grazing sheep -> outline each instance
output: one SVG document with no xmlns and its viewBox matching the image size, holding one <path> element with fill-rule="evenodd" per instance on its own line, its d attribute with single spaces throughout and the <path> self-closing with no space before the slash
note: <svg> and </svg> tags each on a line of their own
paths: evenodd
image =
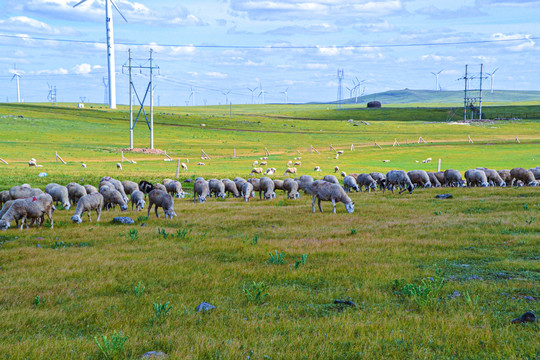
<svg viewBox="0 0 540 360">
<path fill-rule="evenodd" d="M 175 180 L 173 180 L 166 183 L 165 186 L 167 193 L 168 193 L 177 198 L 183 198 L 185 197 L 185 193 L 182 188 L 182 186 L 180 182 Z"/>
<path fill-rule="evenodd" d="M 174 200 L 172 196 L 166 192 L 158 189 L 153 189 L 148 195 L 149 203 L 147 216 L 149 216 L 152 206 L 155 205 L 155 213 L 157 218 L 159 218 L 158 208 L 160 207 L 164 209 L 165 218 L 169 218 L 171 219 L 176 216 L 177 216 L 174 210 Z"/>
<path fill-rule="evenodd" d="M 251 183 L 253 186 L 254 191 L 258 192 L 259 190 L 260 192 L 260 179 L 256 178 L 249 178 L 247 181 Z"/>
<path fill-rule="evenodd" d="M 295 161 L 293 165 L 296 166 L 301 166 L 301 161 L 296 161 L 296 163 Z"/>
<path fill-rule="evenodd" d="M 300 197 L 300 195 L 298 191 L 299 186 L 297 181 L 289 178 L 288 178 L 283 181 L 283 185 L 282 189 L 286 192 L 287 196 L 287 198 L 292 199 L 296 199 Z"/>
<path fill-rule="evenodd" d="M 127 211 L 128 207 L 126 202 L 119 191 L 114 188 L 107 186 L 103 186 L 99 189 L 99 193 L 103 196 L 104 200 L 104 204 L 108 211 L 109 210 L 118 204 L 122 211 Z"/>
<path fill-rule="evenodd" d="M 159 183 L 155 183 L 154 185 L 154 189 L 156 189 L 167 192 L 167 188 L 163 184 Z"/>
<path fill-rule="evenodd" d="M 510 170 L 500 170 L 498 171 L 497 171 L 502 180 L 508 185 L 511 186 L 512 181 L 512 177 L 510 173 Z"/>
<path fill-rule="evenodd" d="M 358 192 L 360 189 L 357 182 L 356 178 L 355 178 L 351 176 L 345 176 L 344 179 L 344 190 L 349 193 L 351 188 Z"/>
<path fill-rule="evenodd" d="M 540 168 L 536 167 L 538 168 L 533 168 L 529 169 L 533 174 L 535 178 L 535 180 L 540 180 Z"/>
<path fill-rule="evenodd" d="M 345 190 L 339 185 L 335 184 L 322 180 L 317 180 L 309 185 L 309 193 L 312 194 L 312 211 L 315 212 L 315 200 L 318 199 L 318 206 L 321 213 L 323 212 L 321 205 L 321 201 L 331 201 L 333 208 L 333 213 L 336 213 L 336 202 L 343 202 L 345 206 L 348 213 L 354 213 L 354 203 L 345 192 Z"/>
<path fill-rule="evenodd" d="M 132 181 L 126 180 L 121 182 L 122 185 L 125 193 L 126 195 L 130 195 L 134 192 L 139 190 L 139 188 L 138 184 Z"/>
<path fill-rule="evenodd" d="M 0 220 L 3 216 L 7 211 L 14 201 L 17 201 L 15 200 L 9 200 L 7 201 L 6 201 L 2 208 L 0 210 Z M 16 220 L 17 222 L 17 228 L 18 226 L 18 220 Z"/>
<path fill-rule="evenodd" d="M 116 166 L 118 170 L 122 170 L 122 166 L 121 163 L 117 163 Z"/>
<path fill-rule="evenodd" d="M 98 189 L 92 185 L 88 184 L 87 184 L 83 186 L 85 189 L 87 193 L 87 194 L 98 193 Z"/>
<path fill-rule="evenodd" d="M 370 175 L 377 183 L 378 185 L 380 190 L 384 192 L 384 190 L 386 186 L 386 176 L 383 174 L 379 172 L 371 172 Z"/>
<path fill-rule="evenodd" d="M 238 191 L 240 192 L 242 191 L 242 187 L 246 180 L 240 177 L 235 177 L 233 180 L 236 186 Z"/>
<path fill-rule="evenodd" d="M 275 169 L 277 168 L 269 168 L 265 171 L 265 175 L 274 175 L 277 170 Z"/>
<path fill-rule="evenodd" d="M 371 190 L 376 190 L 377 188 L 377 183 L 375 179 L 369 174 L 365 173 L 361 173 L 356 177 L 356 181 L 359 187 L 359 191 L 364 191 L 371 192 Z M 365 187 L 365 190 L 363 190 L 363 187 Z"/>
<path fill-rule="evenodd" d="M 174 180 L 166 178 L 164 179 L 163 179 L 161 183 L 165 186 L 170 182 Z"/>
<path fill-rule="evenodd" d="M 199 166 L 205 166 L 205 163 L 199 162 L 196 164 Z"/>
<path fill-rule="evenodd" d="M 295 157 L 294 160 L 301 160 L 301 157 Z"/>
<path fill-rule="evenodd" d="M 412 194 L 414 187 L 406 172 L 402 170 L 390 170 L 386 175 L 386 181 L 387 179 L 386 185 L 387 189 L 392 191 L 394 195 L 394 190 L 397 185 L 401 188 L 400 194 L 407 190 Z"/>
<path fill-rule="evenodd" d="M 472 187 L 476 186 L 481 187 L 489 187 L 489 185 L 485 172 L 481 170 L 475 169 L 470 169 L 465 172 L 465 178 L 467 183 L 467 187 Z"/>
<path fill-rule="evenodd" d="M 253 168 L 257 167 L 259 164 L 257 160 L 255 160 L 252 165 Z"/>
<path fill-rule="evenodd" d="M 345 171 L 341 171 L 340 176 L 341 174 L 341 178 L 342 177 L 348 176 L 347 175 Z"/>
<path fill-rule="evenodd" d="M 444 177 L 446 186 L 457 187 L 462 187 L 464 186 L 464 182 L 459 171 L 452 169 L 446 169 L 444 173 Z"/>
<path fill-rule="evenodd" d="M 264 191 L 264 197 L 267 201 L 276 197 L 275 190 L 275 186 L 273 180 L 267 177 L 264 177 L 260 179 L 260 183 L 259 190 L 260 199 L 262 199 L 262 195 Z"/>
<path fill-rule="evenodd" d="M 437 179 L 440 182 L 441 186 L 447 186 L 446 184 L 445 175 L 444 177 L 444 172 L 440 171 L 438 172 L 434 172 L 434 175 Z"/>
<path fill-rule="evenodd" d="M 61 202 L 65 210 L 69 210 L 71 204 L 70 204 L 68 191 L 66 187 L 55 183 L 49 183 L 45 188 L 45 192 L 49 194 L 53 199 L 54 203 L 55 201 L 57 206 L 59 201 L 60 202 Z"/>
<path fill-rule="evenodd" d="M 284 175 L 291 174 L 296 174 L 297 172 L 297 168 L 295 167 L 291 167 L 293 168 L 287 168 L 284 174 Z"/>
<path fill-rule="evenodd" d="M 249 175 L 256 174 L 262 174 L 263 172 L 263 168 L 253 168 Z"/>
<path fill-rule="evenodd" d="M 143 192 L 146 195 L 153 190 L 154 190 L 154 187 L 152 183 L 144 180 L 143 180 L 139 182 L 138 187 L 139 185 L 139 190 Z"/>
<path fill-rule="evenodd" d="M 267 161 L 261 161 L 260 164 L 260 166 L 266 166 L 267 165 Z"/>
<path fill-rule="evenodd" d="M 441 184 L 437 178 L 434 172 L 427 172 L 429 179 L 433 187 L 441 187 Z"/>
<path fill-rule="evenodd" d="M 491 186 L 507 187 L 506 186 L 506 182 L 504 181 L 496 170 L 484 168 L 486 169 L 481 170 L 484 171 L 486 175 L 487 179 Z"/>
<path fill-rule="evenodd" d="M 515 168 L 510 171 L 510 174 L 512 178 L 512 182 L 511 183 L 514 187 L 516 180 L 523 182 L 524 185 L 534 187 L 538 185 L 538 184 L 533 173 L 530 171 L 523 168 Z"/>
<path fill-rule="evenodd" d="M 129 199 L 128 198 L 124 190 L 124 187 L 120 181 L 116 179 L 109 177 L 103 177 L 100 181 L 100 183 L 105 181 L 111 183 L 116 190 L 120 193 L 124 201 L 127 203 Z"/>
<path fill-rule="evenodd" d="M 287 164 L 287 168 L 289 168 L 293 166 L 293 162 L 292 161 L 288 161 Z"/>
<path fill-rule="evenodd" d="M 426 171 L 422 170 L 412 170 L 407 173 L 411 181 L 416 187 L 420 186 L 424 188 L 431 188 L 432 186 L 429 176 Z"/>
<path fill-rule="evenodd" d="M 186 171 L 188 170 L 188 166 L 184 163 L 181 163 L 181 168 Z"/>
<path fill-rule="evenodd" d="M 28 161 L 28 166 L 31 167 L 37 167 L 37 161 L 34 159 L 30 159 L 32 160 Z"/>
<path fill-rule="evenodd" d="M 83 164 L 82 162 L 81 167 L 86 168 L 87 168 L 87 166 L 84 162 Z"/>
<path fill-rule="evenodd" d="M 246 181 L 242 186 L 242 190 L 241 192 L 243 197 L 246 202 L 250 200 L 249 199 L 254 197 L 254 192 L 253 185 L 249 182 Z"/>
<path fill-rule="evenodd" d="M 229 194 L 232 194 L 234 198 L 236 198 L 240 197 L 240 192 L 237 187 L 236 183 L 228 179 L 222 179 L 222 181 L 225 187 L 225 191 L 229 197 Z"/>
<path fill-rule="evenodd" d="M 39 189 L 34 189 L 29 186 L 30 185 L 25 184 L 24 185 L 12 187 L 9 191 L 9 195 L 12 200 L 15 200 L 24 198 L 35 197 L 41 194 L 43 194 L 43 191 Z"/>
<path fill-rule="evenodd" d="M 315 172 L 321 172 L 321 170 L 320 166 L 316 166 L 314 169 Z"/>
<path fill-rule="evenodd" d="M 339 186 L 339 182 L 337 178 L 333 175 L 327 175 L 323 177 L 323 180 L 331 183 L 338 184 Z"/>
<path fill-rule="evenodd" d="M 209 185 L 207 181 L 201 178 L 199 178 L 195 180 L 194 185 L 194 202 L 195 204 L 198 198 L 200 203 L 201 203 L 205 202 L 210 193 Z"/>
<path fill-rule="evenodd" d="M 220 180 L 216 179 L 210 179 L 208 182 L 210 192 L 209 196 L 211 197 L 214 195 L 217 197 L 223 198 L 223 200 L 226 196 L 225 191 L 225 185 Z"/>
<path fill-rule="evenodd" d="M 15 220 L 18 227 L 18 220 L 21 220 L 21 231 L 25 224 L 28 229 L 28 224 L 27 220 L 32 220 L 42 226 L 44 219 L 44 215 L 47 215 L 51 223 L 51 229 L 54 229 L 54 223 L 52 215 L 54 209 L 52 196 L 43 193 L 35 197 L 13 200 L 10 205 L 4 213 L 0 221 L 0 229 L 5 230 L 9 228 L 11 221 Z"/>
<path fill-rule="evenodd" d="M 282 180 L 273 180 L 274 184 L 275 190 L 283 190 L 284 192 L 283 185 L 284 181 Z"/>
<path fill-rule="evenodd" d="M 145 198 L 145 194 L 140 191 L 141 190 L 137 190 L 133 192 L 132 191 L 130 200 L 132 204 L 132 212 L 134 207 L 135 206 L 136 211 L 139 211 L 143 210 L 145 205 L 146 205 Z"/>
<path fill-rule="evenodd" d="M 298 183 L 299 189 L 303 190 L 305 193 L 309 193 L 309 185 L 314 182 L 314 180 L 312 176 L 308 175 L 303 175 L 298 178 L 299 179 L 295 179 Z"/>
<path fill-rule="evenodd" d="M 68 193 L 70 202 L 74 205 L 78 203 L 79 200 L 82 196 L 87 195 L 86 189 L 81 185 L 77 183 L 73 182 L 68 184 L 66 187 L 68 189 Z"/>
<path fill-rule="evenodd" d="M 351 176 L 355 178 L 355 181 L 358 175 L 357 173 L 350 173 L 349 176 Z"/>
<path fill-rule="evenodd" d="M 99 192 L 95 192 L 84 196 L 79 199 L 74 215 L 70 219 L 76 223 L 82 223 L 82 216 L 84 212 L 87 212 L 88 216 L 90 222 L 92 222 L 91 217 L 91 211 L 95 209 L 97 216 L 97 222 L 99 222 L 101 213 L 104 203 L 104 198 Z"/>
<path fill-rule="evenodd" d="M 335 166 L 334 171 L 334 173 L 340 172 L 338 171 L 340 170 L 338 166 Z"/>
<path fill-rule="evenodd" d="M 0 207 L 8 201 L 11 200 L 11 196 L 9 195 L 9 191 L 7 190 L 0 192 Z"/>
</svg>

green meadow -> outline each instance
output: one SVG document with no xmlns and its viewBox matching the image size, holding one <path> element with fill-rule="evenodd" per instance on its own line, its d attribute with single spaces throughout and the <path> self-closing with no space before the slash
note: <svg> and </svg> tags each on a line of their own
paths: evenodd
<svg viewBox="0 0 540 360">
<path fill-rule="evenodd" d="M 416 189 L 412 195 L 375 192 L 349 194 L 356 205 L 354 214 L 348 214 L 341 203 L 333 215 L 330 203 L 323 203 L 324 213 L 311 213 L 311 198 L 303 194 L 298 200 L 288 200 L 280 190 L 271 201 L 211 198 L 204 204 L 194 204 L 190 184 L 185 182 L 186 199 L 175 199 L 176 218 L 168 220 L 143 211 L 104 211 L 100 222 L 71 223 L 74 207 L 68 211 L 58 208 L 54 214 L 54 228 L 9 229 L 0 233 L 0 359 L 138 359 L 147 351 L 162 351 L 172 359 L 536 359 L 540 358 L 540 327 L 537 323 L 511 324 L 511 320 L 530 310 L 538 315 L 540 294 L 540 201 L 539 188 L 466 188 Z M 164 155 L 124 152 L 125 157 L 137 163 L 121 162 L 121 150 L 129 146 L 129 112 L 125 106 L 113 111 L 92 103 L 79 110 L 74 103 L 52 106 L 40 104 L 0 104 L 0 157 L 9 163 L 0 163 L 0 191 L 25 182 L 43 189 L 49 182 L 98 184 L 101 177 L 156 181 L 175 177 L 177 159 L 189 166 L 187 171 L 180 170 L 179 179 L 248 177 L 255 159 L 260 162 L 268 148 L 268 166 L 277 168 L 276 179 L 282 178 L 288 161 L 300 157 L 299 173 L 319 177 L 339 171 L 359 173 L 395 169 L 436 171 L 439 158 L 442 169 L 453 168 L 462 171 L 479 166 L 501 169 L 540 166 L 540 115 L 539 105 L 485 107 L 487 118 L 503 117 L 509 120 L 462 124 L 459 107 L 393 107 L 370 111 L 351 104 L 338 111 L 334 105 L 248 105 L 157 108 L 154 115 L 155 148 L 166 151 L 173 161 L 164 161 Z M 135 148 L 149 147 L 149 132 L 143 117 L 135 128 Z M 117 225 L 111 222 L 115 216 L 131 216 L 135 225 Z M 195 307 L 204 300 L 217 307 L 207 312 L 195 312 Z M 437 200 L 435 194 L 452 193 L 453 199 Z M 27 167 L 32 157 L 43 167 Z M 55 151 L 68 163 L 56 163 Z M 344 152 L 338 159 L 331 147 Z M 212 158 L 201 160 L 201 149 Z"/>
</svg>

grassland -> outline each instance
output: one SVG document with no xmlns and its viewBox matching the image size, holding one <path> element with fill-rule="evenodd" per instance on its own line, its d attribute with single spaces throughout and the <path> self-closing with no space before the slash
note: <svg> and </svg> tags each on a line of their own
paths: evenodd
<svg viewBox="0 0 540 360">
<path fill-rule="evenodd" d="M 528 310 L 537 311 L 540 294 L 540 203 L 537 188 L 427 189 L 408 195 L 352 193 L 357 211 L 348 215 L 341 204 L 333 215 L 327 202 L 324 214 L 311 214 L 311 199 L 286 200 L 280 191 L 276 200 L 243 202 L 235 199 L 194 204 L 190 198 L 174 201 L 178 217 L 171 221 L 130 211 L 124 214 L 137 220 L 134 226 L 114 225 L 111 221 L 119 212 L 105 212 L 100 223 L 71 224 L 72 211 L 55 211 L 55 229 L 10 230 L 0 233 L 0 357 L 15 359 L 104 359 L 93 338 L 120 333 L 129 337 L 116 359 L 135 359 L 148 350 L 161 350 L 174 359 L 417 359 L 536 359 L 540 356 L 538 323 L 517 325 L 508 322 Z M 313 175 L 313 165 L 320 165 L 326 175 L 337 165 L 347 172 L 396 168 L 433 170 L 437 164 L 415 163 L 428 157 L 441 158 L 444 168 L 537 166 L 540 153 L 540 121 L 533 119 L 455 126 L 443 121 L 445 108 L 431 117 L 416 109 L 387 109 L 375 120 L 362 117 L 374 114 L 351 109 L 341 111 L 306 105 L 302 106 L 234 107 L 231 117 L 226 107 L 194 108 L 161 108 L 156 115 L 156 147 L 167 151 L 173 158 L 190 159 L 189 170 L 181 175 L 182 179 L 201 175 L 207 177 L 248 176 L 252 161 L 261 157 L 265 146 L 272 152 L 268 164 L 283 172 L 287 160 L 302 156 L 301 173 Z M 11 164 L 0 164 L 0 190 L 23 182 L 42 187 L 50 182 L 96 183 L 105 175 L 131 180 L 173 178 L 176 165 L 156 155 L 126 154 L 138 164 L 125 164 L 121 173 L 115 167 L 128 140 L 126 110 L 112 111 L 96 108 L 81 111 L 70 107 L 0 105 L 0 121 L 4 135 L 0 141 L 0 156 Z M 139 122 L 135 135 L 138 148 L 147 144 L 148 133 Z M 217 307 L 209 313 L 195 313 L 195 306 L 205 300 Z M 166 315 L 157 316 L 152 304 L 168 303 L 173 307 Z M 44 167 L 31 170 L 25 163 L 33 156 Z M 336 299 L 353 300 L 358 307 L 334 305 Z M 435 200 L 434 194 L 452 192 L 453 200 Z M 284 254 L 284 264 L 273 264 L 270 254 Z M 337 161 L 329 145 L 347 151 Z M 53 152 L 58 151 L 69 164 L 56 164 Z M 370 125 L 353 126 L 348 119 L 369 121 Z M 199 160 L 201 147 L 213 160 Z M 507 112 L 530 111 L 531 107 L 520 107 Z M 311 144 L 322 154 L 307 152 Z M 422 136 L 428 144 L 412 143 Z M 395 138 L 402 146 L 392 147 Z M 375 140 L 383 149 L 372 147 Z M 239 158 L 231 158 L 233 148 Z M 475 143 L 466 142 L 469 134 Z M 81 169 L 80 160 L 89 166 Z"/>
</svg>

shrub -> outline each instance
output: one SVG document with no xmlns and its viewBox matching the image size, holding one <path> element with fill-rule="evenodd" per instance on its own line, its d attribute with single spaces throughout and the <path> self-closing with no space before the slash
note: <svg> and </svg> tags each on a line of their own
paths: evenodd
<svg viewBox="0 0 540 360">
<path fill-rule="evenodd" d="M 98 337 L 94 337 L 95 342 L 99 350 L 102 357 L 103 358 L 108 360 L 119 359 L 122 352 L 123 352 L 125 343 L 128 339 L 128 336 L 125 336 L 120 333 L 114 332 L 109 338 L 104 335 L 101 336 L 102 344 L 99 342 Z"/>
<path fill-rule="evenodd" d="M 268 296 L 268 294 L 266 291 L 268 287 L 264 281 L 258 282 L 253 281 L 243 286 L 243 291 L 244 295 L 247 301 L 252 303 L 259 304 L 263 303 Z"/>
</svg>

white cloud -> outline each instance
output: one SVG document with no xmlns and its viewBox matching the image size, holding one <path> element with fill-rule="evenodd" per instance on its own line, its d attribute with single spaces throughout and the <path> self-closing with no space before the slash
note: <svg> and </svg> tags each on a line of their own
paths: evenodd
<svg viewBox="0 0 540 360">
<path fill-rule="evenodd" d="M 220 72 L 205 72 L 205 76 L 206 75 L 209 77 L 219 79 L 224 79 L 228 77 L 228 75 Z"/>
<path fill-rule="evenodd" d="M 515 45 L 508 46 L 507 49 L 511 51 L 518 52 L 525 50 L 529 50 L 534 48 L 535 43 L 531 38 L 530 40 L 531 35 L 529 34 L 523 35 L 525 34 L 514 34 L 508 35 L 501 33 L 496 33 L 492 35 L 492 39 L 505 41 L 512 40 L 516 40 L 516 42 L 522 40 L 523 42 L 519 44 Z"/>
<path fill-rule="evenodd" d="M 328 66 L 327 64 L 313 63 L 309 63 L 305 65 L 306 69 L 311 70 L 324 70 L 328 68 Z"/>
<path fill-rule="evenodd" d="M 436 62 L 445 61 L 455 61 L 455 57 L 451 56 L 444 56 L 432 54 L 427 54 L 429 55 L 425 55 L 421 56 L 421 60 L 424 61 L 438 61 Z"/>
<path fill-rule="evenodd" d="M 86 75 L 90 73 L 95 70 L 99 70 L 103 67 L 99 65 L 91 65 L 86 63 L 82 63 L 77 65 L 72 68 L 72 72 L 76 74 L 82 75 Z"/>
<path fill-rule="evenodd" d="M 73 33 L 75 32 L 70 28 L 55 28 L 41 21 L 25 16 L 14 16 L 4 20 L 0 20 L 0 29 L 11 31 L 22 31 L 34 33 L 54 35 L 63 34 L 63 35 Z"/>
<path fill-rule="evenodd" d="M 33 72 L 32 73 L 32 74 L 41 75 L 64 75 L 69 74 L 69 71 L 67 69 L 60 67 L 62 68 L 50 70 L 40 70 Z"/>
</svg>

